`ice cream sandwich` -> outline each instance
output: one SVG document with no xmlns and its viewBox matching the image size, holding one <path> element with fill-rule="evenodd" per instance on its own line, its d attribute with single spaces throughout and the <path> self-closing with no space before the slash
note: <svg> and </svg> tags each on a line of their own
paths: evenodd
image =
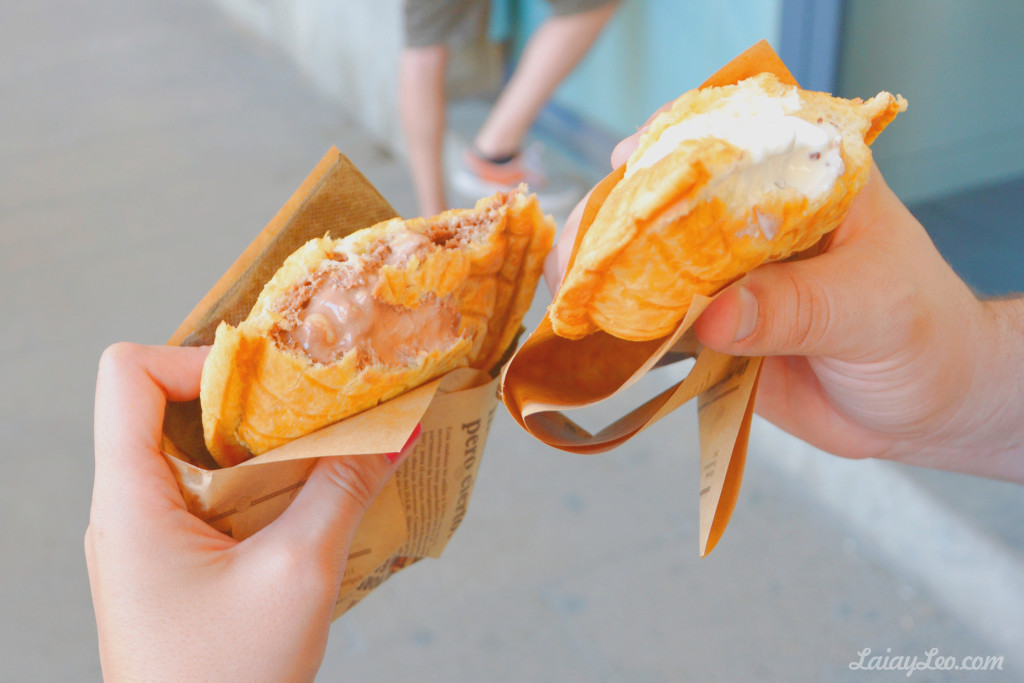
<svg viewBox="0 0 1024 683">
<path fill-rule="evenodd" d="M 610 192 L 581 240 L 548 313 L 555 334 L 577 340 L 599 329 L 624 340 L 654 340 L 672 332 L 685 315 L 694 294 L 711 295 L 762 263 L 782 259 L 812 246 L 838 225 L 869 174 L 871 163 L 870 143 L 907 104 L 902 97 L 883 92 L 868 100 L 839 98 L 781 83 L 773 74 L 763 73 L 732 85 L 688 91 L 652 121 L 626 164 L 624 176 Z"/>
<path fill-rule="evenodd" d="M 554 235 L 553 221 L 541 213 L 535 197 L 522 188 L 480 200 L 473 209 L 453 210 L 432 218 L 392 219 L 338 239 L 327 236 L 309 241 L 290 256 L 265 286 L 247 318 L 236 327 L 222 322 L 203 370 L 200 393 L 205 441 L 213 458 L 224 467 L 235 464 L 373 406 L 461 366 L 492 370 L 515 338 L 532 297 Z"/>
</svg>

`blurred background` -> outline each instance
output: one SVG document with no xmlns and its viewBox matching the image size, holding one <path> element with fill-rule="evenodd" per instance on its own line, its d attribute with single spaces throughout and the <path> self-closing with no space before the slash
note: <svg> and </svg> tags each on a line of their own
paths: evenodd
<svg viewBox="0 0 1024 683">
<path fill-rule="evenodd" d="M 161 344 L 333 144 L 346 153 L 403 216 L 417 213 L 398 110 L 398 65 L 403 43 L 401 0 L 97 0 L 0 3 L 0 284 L 6 333 L 0 340 L 0 437 L 5 445 L 0 490 L 0 681 L 99 680 L 96 636 L 81 546 L 92 489 L 92 386 L 101 349 L 118 339 Z M 1004 670 L 977 673 L 967 680 L 1010 681 L 1024 678 L 1024 504 L 1019 486 L 880 463 L 838 461 L 756 420 L 744 486 L 732 523 L 714 554 L 698 559 L 696 410 L 687 406 L 614 453 L 585 457 L 557 453 L 531 440 L 505 414 L 497 417 L 470 510 L 443 559 L 410 566 L 335 624 L 320 680 L 701 681 L 885 679 L 885 673 L 850 670 L 863 648 L 892 655 L 1004 656 Z M 805 86 L 853 97 L 888 90 L 906 95 L 911 106 L 875 144 L 876 159 L 890 184 L 921 219 L 950 263 L 978 292 L 993 295 L 1024 291 L 1024 121 L 1018 104 L 1024 100 L 1024 5 L 1018 2 L 835 0 L 624 0 L 582 62 L 561 84 L 530 130 L 529 139 L 543 144 L 546 168 L 580 196 L 608 171 L 608 152 L 662 104 L 694 86 L 750 44 L 767 38 Z M 447 155 L 471 139 L 549 6 L 539 0 L 494 0 L 482 34 L 453 53 L 447 72 Z M 685 370 L 670 367 L 645 385 L 648 392 L 673 383 Z M 550 297 L 542 285 L 526 324 L 537 324 Z M 621 404 L 592 411 L 594 427 L 623 411 Z M 913 680 L 964 680 L 963 673 L 923 672 Z M 561 225 L 569 206 L 552 209 Z"/>
</svg>

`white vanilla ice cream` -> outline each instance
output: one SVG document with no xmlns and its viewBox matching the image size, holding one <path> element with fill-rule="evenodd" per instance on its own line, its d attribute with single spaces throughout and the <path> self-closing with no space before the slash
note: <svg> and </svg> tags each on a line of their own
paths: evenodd
<svg viewBox="0 0 1024 683">
<path fill-rule="evenodd" d="M 641 153 L 630 158 L 625 174 L 626 179 L 642 168 L 651 166 L 670 154 L 684 141 L 703 138 L 717 138 L 742 149 L 745 153 L 735 172 L 718 181 L 711 194 L 739 194 L 753 201 L 762 193 L 773 188 L 795 188 L 810 201 L 827 193 L 844 170 L 844 164 L 840 151 L 840 131 L 830 123 L 814 124 L 791 114 L 800 108 L 800 99 L 795 91 L 780 99 L 764 94 L 739 93 L 725 100 L 713 110 L 692 116 L 666 128 L 655 142 Z M 771 226 L 761 225 L 760 229 L 770 239 Z"/>
</svg>

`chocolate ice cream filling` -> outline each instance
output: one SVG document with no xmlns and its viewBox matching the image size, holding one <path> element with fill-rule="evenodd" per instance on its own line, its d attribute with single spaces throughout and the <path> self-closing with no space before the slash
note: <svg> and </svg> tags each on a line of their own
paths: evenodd
<svg viewBox="0 0 1024 683">
<path fill-rule="evenodd" d="M 377 280 L 377 272 L 354 273 L 349 263 L 338 267 L 321 270 L 299 289 L 302 295 L 294 299 L 285 311 L 286 318 L 293 321 L 291 325 L 278 330 L 277 339 L 283 346 L 302 350 L 314 362 L 328 364 L 336 361 L 353 349 L 359 349 L 361 363 L 373 362 L 394 366 L 404 365 L 421 354 L 450 347 L 457 340 L 460 315 L 453 305 L 432 295 L 425 296 L 415 308 L 394 305 L 378 300 L 373 294 Z M 365 266 L 372 262 L 402 267 L 413 256 L 422 258 L 432 243 L 429 238 L 404 230 L 370 257 Z"/>
<path fill-rule="evenodd" d="M 300 314 L 298 325 L 287 334 L 314 362 L 326 364 L 333 362 L 353 348 L 358 348 L 366 357 L 387 365 L 403 365 L 420 354 L 449 346 L 456 340 L 460 314 L 451 306 L 431 296 L 415 308 L 395 306 L 377 300 L 372 293 L 372 284 L 346 288 L 340 283 L 327 279 L 322 282 Z"/>
</svg>

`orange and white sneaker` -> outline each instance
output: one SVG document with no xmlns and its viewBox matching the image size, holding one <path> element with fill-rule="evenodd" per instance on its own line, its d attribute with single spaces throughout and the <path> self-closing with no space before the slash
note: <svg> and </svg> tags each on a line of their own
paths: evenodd
<svg viewBox="0 0 1024 683">
<path fill-rule="evenodd" d="M 523 182 L 536 194 L 541 205 L 571 201 L 578 193 L 578 189 L 570 187 L 559 190 L 551 186 L 541 159 L 543 148 L 539 143 L 533 143 L 521 152 L 504 162 L 495 162 L 482 156 L 472 148 L 465 149 L 461 156 L 460 162 L 454 170 L 451 178 L 452 184 L 458 192 L 472 199 L 490 195 L 500 191 L 510 191 Z"/>
</svg>

